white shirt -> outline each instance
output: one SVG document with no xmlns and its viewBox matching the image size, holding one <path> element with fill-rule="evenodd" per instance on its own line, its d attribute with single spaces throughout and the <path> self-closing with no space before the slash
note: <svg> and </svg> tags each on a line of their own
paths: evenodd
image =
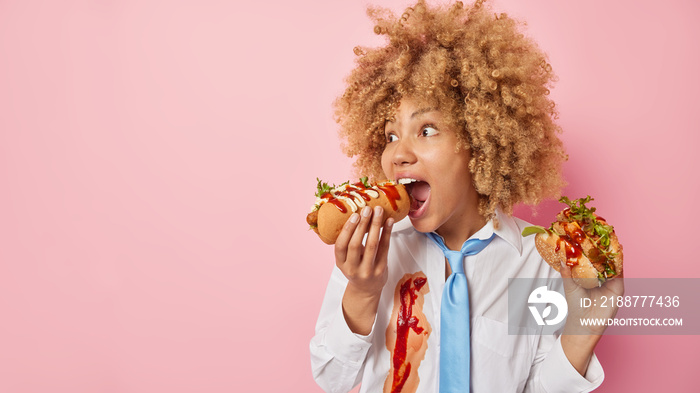
<svg viewBox="0 0 700 393">
<path fill-rule="evenodd" d="M 535 247 L 534 236 L 523 238 L 520 231 L 529 223 L 497 212 L 500 228 L 494 231 L 492 220 L 470 238 L 486 239 L 496 232 L 493 241 L 479 254 L 463 258 L 469 289 L 471 328 L 471 391 L 476 393 L 485 392 L 586 392 L 596 389 L 602 382 L 605 375 L 595 355 L 591 359 L 585 377 L 581 376 L 567 360 L 558 337 L 553 335 L 540 335 L 534 330 L 518 335 L 508 335 L 508 305 L 507 296 L 508 278 L 556 277 L 560 275 L 543 261 Z M 416 231 L 407 219 L 394 225 L 388 259 L 389 278 L 382 293 L 376 318 L 370 334 L 363 336 L 352 333 L 347 325 L 343 315 L 341 303 L 347 280 L 337 266 L 331 275 L 316 327 L 316 333 L 310 344 L 312 371 L 316 382 L 327 392 L 347 392 L 361 382 L 361 392 L 381 392 L 391 367 L 391 354 L 387 348 L 385 334 L 394 305 L 394 291 L 399 280 L 407 273 L 423 272 L 428 280 L 429 292 L 424 296 L 423 314 L 433 328 L 427 342 L 428 348 L 418 370 L 420 380 L 416 393 L 438 393 L 440 336 L 440 307 L 445 278 L 445 257 L 439 247 L 423 234 Z"/>
</svg>

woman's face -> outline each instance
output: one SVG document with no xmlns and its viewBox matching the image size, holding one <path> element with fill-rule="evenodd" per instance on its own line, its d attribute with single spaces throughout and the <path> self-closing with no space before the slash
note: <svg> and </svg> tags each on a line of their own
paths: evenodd
<svg viewBox="0 0 700 393">
<path fill-rule="evenodd" d="M 478 214 L 478 197 L 468 167 L 470 156 L 469 150 L 464 148 L 457 150 L 458 140 L 456 131 L 448 127 L 442 114 L 437 108 L 420 105 L 415 101 L 405 98 L 401 102 L 393 121 L 388 121 L 385 126 L 386 145 L 381 160 L 383 171 L 390 178 L 406 184 L 407 189 L 412 198 L 409 216 L 414 227 L 421 232 L 429 232 L 436 231 L 445 238 L 462 233 L 470 223 L 483 221 Z"/>
</svg>

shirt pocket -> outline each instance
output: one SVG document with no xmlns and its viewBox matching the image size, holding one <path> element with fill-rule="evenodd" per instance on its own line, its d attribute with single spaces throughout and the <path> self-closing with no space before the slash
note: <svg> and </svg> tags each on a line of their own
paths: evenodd
<svg viewBox="0 0 700 393">
<path fill-rule="evenodd" d="M 472 384 L 473 392 L 519 392 L 523 390 L 533 361 L 536 353 L 539 336 L 538 329 L 526 327 L 518 328 L 520 334 L 508 334 L 508 324 L 485 317 L 479 316 L 475 320 L 472 332 Z"/>
</svg>

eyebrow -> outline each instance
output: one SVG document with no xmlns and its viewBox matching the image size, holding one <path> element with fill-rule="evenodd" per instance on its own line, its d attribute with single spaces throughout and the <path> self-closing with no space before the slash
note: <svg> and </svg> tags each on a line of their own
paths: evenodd
<svg viewBox="0 0 700 393">
<path fill-rule="evenodd" d="M 433 107 L 429 107 L 427 108 L 423 108 L 416 111 L 411 114 L 411 119 L 415 118 L 415 117 L 428 112 L 436 111 L 438 109 Z"/>
<path fill-rule="evenodd" d="M 426 107 L 428 108 L 423 108 L 416 111 L 411 114 L 410 118 L 412 119 L 422 114 L 439 110 L 435 107 Z M 384 122 L 387 123 L 393 123 L 394 121 L 395 120 L 388 119 Z"/>
</svg>

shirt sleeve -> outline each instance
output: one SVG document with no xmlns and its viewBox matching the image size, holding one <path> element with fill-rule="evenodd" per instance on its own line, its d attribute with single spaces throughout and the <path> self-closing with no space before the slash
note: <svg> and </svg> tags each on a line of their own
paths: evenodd
<svg viewBox="0 0 700 393">
<path fill-rule="evenodd" d="M 369 335 L 364 336 L 353 333 L 348 326 L 345 320 L 342 309 L 342 298 L 348 281 L 337 267 L 333 271 L 326 292 L 316 326 L 315 334 L 310 343 L 311 365 L 314 378 L 319 386 L 326 392 L 348 392 L 361 381 L 364 361 L 371 346 L 371 340 L 374 333 L 374 324 Z"/>
<path fill-rule="evenodd" d="M 561 337 L 548 336 L 543 338 L 538 352 L 529 377 L 525 392 L 569 393 L 574 392 L 589 392 L 594 390 L 602 384 L 604 377 L 604 371 L 595 354 L 591 358 L 585 376 L 580 375 L 567 359 L 561 344 Z"/>
<path fill-rule="evenodd" d="M 558 393 L 589 392 L 598 388 L 604 380 L 604 371 L 595 354 L 592 354 L 585 376 L 581 375 L 568 360 L 561 345 L 561 328 L 553 335 L 541 335 L 536 354 L 531 368 L 526 387 L 524 391 L 536 393 L 544 392 L 551 393 Z M 554 279 L 560 279 L 560 274 L 552 269 L 548 269 L 549 277 Z M 563 282 L 558 280 L 552 289 L 563 293 Z M 541 263 L 546 264 L 542 259 Z"/>
</svg>

